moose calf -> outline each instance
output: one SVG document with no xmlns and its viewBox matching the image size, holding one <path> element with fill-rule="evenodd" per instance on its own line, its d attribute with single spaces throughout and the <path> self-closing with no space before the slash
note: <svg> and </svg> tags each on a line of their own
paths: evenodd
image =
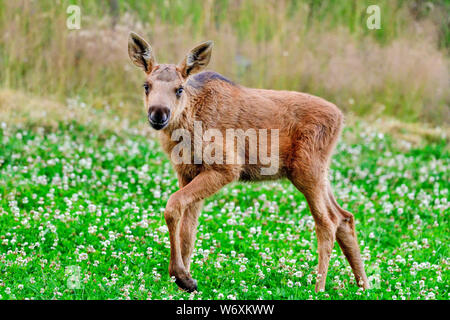
<svg viewBox="0 0 450 320">
<path fill-rule="evenodd" d="M 209 64 L 213 44 L 210 40 L 192 49 L 179 64 L 157 64 L 151 47 L 144 39 L 132 32 L 129 36 L 128 49 L 130 60 L 145 71 L 144 99 L 150 125 L 160 132 L 160 141 L 165 152 L 170 156 L 178 177 L 180 189 L 170 196 L 164 214 L 170 237 L 170 252 L 169 275 L 175 277 L 177 286 L 189 292 L 197 290 L 197 282 L 190 276 L 190 262 L 195 240 L 199 214 L 204 200 L 217 192 L 226 185 L 234 181 L 258 181 L 285 178 L 289 179 L 299 191 L 304 194 L 315 222 L 319 255 L 316 291 L 324 290 L 330 256 L 336 239 L 350 264 L 358 284 L 364 288 L 369 288 L 356 236 L 354 218 L 351 213 L 341 208 L 334 197 L 327 176 L 331 155 L 340 134 L 343 123 L 343 114 L 335 105 L 320 98 L 305 93 L 247 88 L 236 84 L 214 72 L 199 72 Z M 188 144 L 183 153 L 183 161 L 174 161 L 174 150 L 179 143 L 172 138 L 179 129 L 194 135 L 195 124 L 200 122 L 205 129 L 213 129 L 223 134 L 230 129 L 238 129 L 242 132 L 268 130 L 278 133 L 276 139 L 256 139 L 258 148 L 265 142 L 272 141 L 270 150 L 264 146 L 270 153 L 279 152 L 276 159 L 277 171 L 261 174 L 268 164 L 257 159 L 255 148 L 246 145 L 242 149 L 226 146 L 216 137 L 207 141 L 196 139 L 186 140 Z M 214 145 L 215 160 L 231 155 L 235 161 L 195 161 L 198 152 L 193 150 L 210 147 Z"/>
</svg>

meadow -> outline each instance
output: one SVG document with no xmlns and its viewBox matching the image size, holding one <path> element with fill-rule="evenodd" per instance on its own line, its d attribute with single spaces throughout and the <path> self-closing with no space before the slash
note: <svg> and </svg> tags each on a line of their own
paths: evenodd
<svg viewBox="0 0 450 320">
<path fill-rule="evenodd" d="M 0 299 L 432 299 L 449 300 L 449 240 L 450 96 L 448 5 L 447 1 L 380 1 L 383 29 L 369 31 L 365 26 L 367 1 L 254 1 L 250 0 L 166 1 L 12 1 L 0 0 L 0 241 Z M 189 294 L 179 290 L 168 274 L 169 236 L 162 212 L 170 195 L 178 189 L 175 173 L 146 122 L 142 99 L 142 74 L 127 59 L 126 38 L 130 29 L 139 32 L 152 43 L 159 62 L 178 62 L 195 43 L 212 38 L 216 43 L 210 68 L 245 86 L 303 91 L 321 96 L 337 104 L 346 113 L 346 126 L 331 163 L 330 179 L 338 202 L 355 215 L 357 233 L 371 287 L 367 292 L 357 288 L 352 272 L 337 243 L 333 251 L 325 292 L 314 293 L 317 263 L 317 246 L 314 223 L 304 198 L 288 181 L 247 184 L 234 182 L 206 201 L 202 212 L 191 270 L 199 285 L 199 293 Z M 66 29 L 67 5 L 76 3 L 83 9 L 81 30 Z"/>
<path fill-rule="evenodd" d="M 70 120 L 51 130 L 44 127 L 27 128 L 1 123 L 0 138 L 2 149 L 0 153 L 0 298 L 8 299 L 449 299 L 449 193 L 449 154 L 446 133 L 434 137 L 435 141 L 418 145 L 381 133 L 365 122 L 357 121 L 345 131 L 333 161 L 330 176 L 338 201 L 355 214 L 359 240 L 372 290 L 364 291 L 357 288 L 350 268 L 336 243 L 331 260 L 326 292 L 315 294 L 314 288 L 317 260 L 314 224 L 303 196 L 287 181 L 258 184 L 231 184 L 207 201 L 200 219 L 199 232 L 193 257 L 192 274 L 199 282 L 199 294 L 190 294 L 180 291 L 168 276 L 169 238 L 162 211 L 171 193 L 177 190 L 177 182 L 169 162 L 147 129 L 99 130 Z"/>
</svg>

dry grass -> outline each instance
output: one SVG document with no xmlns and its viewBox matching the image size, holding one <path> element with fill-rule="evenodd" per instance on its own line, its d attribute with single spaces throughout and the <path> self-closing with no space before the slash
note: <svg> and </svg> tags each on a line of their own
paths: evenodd
<svg viewBox="0 0 450 320">
<path fill-rule="evenodd" d="M 383 118 L 372 124 L 378 131 L 392 136 L 394 140 L 407 142 L 413 146 L 419 146 L 428 143 L 435 143 L 443 140 L 447 142 L 447 147 L 450 136 L 450 127 L 445 125 L 441 127 L 435 127 L 424 124 L 416 123 L 408 123 L 402 122 L 396 119 L 388 118 Z"/>
<path fill-rule="evenodd" d="M 443 123 L 450 121 L 450 85 L 449 58 L 446 52 L 438 48 L 438 27 L 432 18 L 416 20 L 406 7 L 394 12 L 395 5 L 383 2 L 386 18 L 384 28 L 389 28 L 388 19 L 402 21 L 396 25 L 395 36 L 386 37 L 386 41 L 377 41 L 375 36 L 359 30 L 365 28 L 365 21 L 356 22 L 352 28 L 329 19 L 317 20 L 307 23 L 311 7 L 303 2 L 293 11 L 286 1 L 253 2 L 249 1 L 231 2 L 227 17 L 218 22 L 214 16 L 216 1 L 207 1 L 201 11 L 199 21 L 187 18 L 182 25 L 168 22 L 150 10 L 149 19 L 144 20 L 130 11 L 117 18 L 114 29 L 109 15 L 99 18 L 94 14 L 84 13 L 81 30 L 66 30 L 64 6 L 45 8 L 36 2 L 10 1 L 4 3 L 2 19 L 0 23 L 2 55 L 7 67 L 0 71 L 1 86 L 44 96 L 53 95 L 63 102 L 69 97 L 82 100 L 95 110 L 111 109 L 121 113 L 141 113 L 141 91 L 142 74 L 129 63 L 126 51 L 128 31 L 134 30 L 148 38 L 160 62 L 177 63 L 194 43 L 213 38 L 215 45 L 211 68 L 246 86 L 304 91 L 321 96 L 337 104 L 348 113 L 373 117 L 392 116 L 408 121 Z M 246 19 L 246 11 L 252 11 L 254 20 Z"/>
<path fill-rule="evenodd" d="M 80 124 L 101 131 L 107 131 L 119 134 L 126 132 L 138 133 L 153 138 L 155 134 L 143 120 L 140 114 L 125 112 L 119 117 L 115 111 L 111 112 L 90 108 L 82 102 L 74 100 L 70 100 L 66 103 L 62 103 L 54 99 L 44 98 L 30 94 L 24 94 L 23 92 L 6 89 L 0 89 L 0 122 L 19 127 L 35 128 L 39 127 L 54 131 L 62 124 Z"/>
<path fill-rule="evenodd" d="M 418 122 L 405 122 L 392 117 L 383 116 L 376 119 L 364 117 L 364 118 L 352 115 L 347 115 L 345 122 L 345 128 L 352 128 L 361 127 L 361 131 L 374 132 L 390 136 L 395 147 L 401 150 L 407 151 L 412 147 L 421 147 L 428 144 L 439 143 L 444 141 L 448 148 L 450 148 L 450 128 L 447 123 L 440 126 Z M 343 139 L 348 143 L 358 143 L 361 137 L 359 135 L 361 132 L 353 130 L 345 130 L 343 134 Z"/>
</svg>

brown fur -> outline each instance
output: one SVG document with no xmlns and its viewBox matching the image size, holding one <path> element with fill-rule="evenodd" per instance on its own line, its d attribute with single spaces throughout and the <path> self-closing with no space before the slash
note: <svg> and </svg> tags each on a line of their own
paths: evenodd
<svg viewBox="0 0 450 320">
<path fill-rule="evenodd" d="M 220 130 L 225 138 L 226 128 L 244 129 L 279 129 L 279 170 L 275 175 L 265 176 L 260 174 L 261 163 L 247 164 L 173 164 L 178 176 L 180 189 L 169 198 L 164 215 L 169 229 L 171 249 L 169 272 L 179 286 L 188 291 L 197 290 L 197 283 L 189 274 L 190 258 L 194 246 L 197 223 L 203 200 L 217 192 L 224 186 L 233 181 L 256 181 L 286 177 L 305 195 L 316 225 L 319 258 L 318 275 L 316 291 L 324 289 L 330 256 L 336 239 L 350 264 L 358 283 L 368 289 L 368 285 L 356 237 L 353 215 L 340 207 L 334 198 L 327 176 L 331 156 L 340 134 L 343 122 L 343 114 L 335 105 L 320 98 L 305 93 L 245 88 L 235 84 L 214 72 L 204 72 L 191 76 L 205 67 L 210 57 L 212 42 L 207 42 L 193 49 L 179 65 L 155 65 L 153 56 L 140 57 L 136 52 L 152 52 L 151 48 L 142 47 L 143 40 L 133 33 L 130 40 L 132 60 L 146 71 L 146 81 L 153 88 L 145 98 L 147 109 L 160 105 L 170 109 L 171 116 L 168 125 L 160 131 L 160 138 L 163 149 L 169 156 L 178 142 L 170 140 L 174 129 L 183 128 L 193 132 L 194 120 L 202 121 L 204 131 L 213 128 Z M 186 91 L 178 99 L 173 92 L 182 85 Z M 133 52 L 133 41 L 137 41 L 139 45 Z M 250 155 L 247 147 L 245 157 Z M 236 150 L 225 150 L 224 154 Z M 201 142 L 206 146 L 209 142 Z"/>
</svg>

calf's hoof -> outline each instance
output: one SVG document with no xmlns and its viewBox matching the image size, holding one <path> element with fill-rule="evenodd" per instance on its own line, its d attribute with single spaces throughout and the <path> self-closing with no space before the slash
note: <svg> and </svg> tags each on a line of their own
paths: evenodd
<svg viewBox="0 0 450 320">
<path fill-rule="evenodd" d="M 197 291 L 198 287 L 197 286 L 197 282 L 195 279 L 189 278 L 184 279 L 178 278 L 176 278 L 175 281 L 179 288 L 190 293 L 191 292 Z"/>
</svg>

